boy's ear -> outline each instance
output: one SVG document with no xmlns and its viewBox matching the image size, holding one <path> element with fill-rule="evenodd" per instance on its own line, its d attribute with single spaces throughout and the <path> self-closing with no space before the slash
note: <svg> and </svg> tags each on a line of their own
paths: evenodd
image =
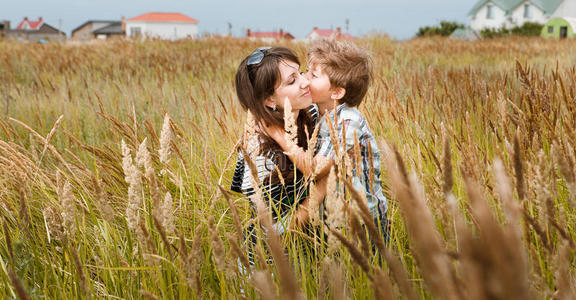
<svg viewBox="0 0 576 300">
<path fill-rule="evenodd" d="M 340 100 L 344 97 L 346 92 L 345 88 L 339 87 L 335 88 L 334 87 L 331 91 L 331 99 L 334 100 Z"/>
</svg>

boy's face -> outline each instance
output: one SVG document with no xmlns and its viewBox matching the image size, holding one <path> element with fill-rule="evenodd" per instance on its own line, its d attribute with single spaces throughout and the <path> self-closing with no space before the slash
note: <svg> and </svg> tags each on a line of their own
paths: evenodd
<svg viewBox="0 0 576 300">
<path fill-rule="evenodd" d="M 309 63 L 307 74 L 310 83 L 309 87 L 312 98 L 312 102 L 318 104 L 328 103 L 326 102 L 332 103 L 332 94 L 330 81 L 328 75 L 324 71 L 322 65 L 318 64 L 312 59 Z"/>
</svg>

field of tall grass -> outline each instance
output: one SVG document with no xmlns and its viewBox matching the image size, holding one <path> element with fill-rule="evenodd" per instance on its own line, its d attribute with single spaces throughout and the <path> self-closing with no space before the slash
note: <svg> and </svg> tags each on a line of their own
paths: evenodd
<svg viewBox="0 0 576 300">
<path fill-rule="evenodd" d="M 242 273 L 238 261 L 246 265 L 246 246 L 240 234 L 252 220 L 248 199 L 228 191 L 236 157 L 237 140 L 242 136 L 246 115 L 237 103 L 233 82 L 236 67 L 259 43 L 233 39 L 214 39 L 174 42 L 153 41 L 139 42 L 118 41 L 91 45 L 37 45 L 0 41 L 0 223 L 0 294 L 8 298 L 99 298 L 122 299 L 256 298 L 383 299 L 576 299 L 576 64 L 575 41 L 547 41 L 539 39 L 501 39 L 467 42 L 438 39 L 417 39 L 401 43 L 378 37 L 355 41 L 373 55 L 375 79 L 365 102 L 359 108 L 367 118 L 383 154 L 383 184 L 389 203 L 390 239 L 387 245 L 373 232 L 362 204 L 363 197 L 352 191 L 331 194 L 346 225 L 332 231 L 320 228 L 329 237 L 326 241 L 295 231 L 283 236 L 261 234 L 255 265 Z M 305 60 L 305 44 L 287 43 Z M 343 175 L 335 186 L 339 190 L 346 185 Z M 264 227 L 270 226 L 266 218 L 260 219 Z M 376 241 L 376 252 L 367 240 Z"/>
</svg>

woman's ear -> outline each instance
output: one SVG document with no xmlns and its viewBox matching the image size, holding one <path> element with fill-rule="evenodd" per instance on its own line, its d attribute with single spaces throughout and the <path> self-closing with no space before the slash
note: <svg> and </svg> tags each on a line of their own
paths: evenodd
<svg viewBox="0 0 576 300">
<path fill-rule="evenodd" d="M 276 110 L 276 104 L 274 100 L 270 97 L 266 99 L 265 98 L 264 104 L 265 106 L 270 108 L 274 110 Z"/>
<path fill-rule="evenodd" d="M 331 89 L 331 99 L 334 100 L 338 100 L 342 99 L 345 95 L 346 91 L 345 88 L 339 87 Z"/>
</svg>

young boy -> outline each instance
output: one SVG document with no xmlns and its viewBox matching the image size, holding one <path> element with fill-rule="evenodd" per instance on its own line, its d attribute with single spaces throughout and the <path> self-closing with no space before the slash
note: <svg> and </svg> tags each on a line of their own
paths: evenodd
<svg viewBox="0 0 576 300">
<path fill-rule="evenodd" d="M 335 113 L 337 124 L 333 124 L 342 148 L 337 150 L 354 153 L 355 133 L 359 142 L 361 157 L 360 170 L 354 170 L 354 176 L 349 179 L 356 190 L 365 192 L 368 206 L 374 218 L 386 234 L 387 221 L 386 217 L 387 207 L 387 201 L 382 191 L 380 175 L 380 153 L 377 147 L 377 143 L 370 130 L 366 119 L 356 107 L 361 104 L 367 92 L 371 79 L 371 69 L 369 57 L 365 52 L 353 44 L 332 40 L 320 40 L 310 47 L 308 53 L 308 75 L 312 100 L 318 107 L 320 115 L 317 150 L 314 160 L 317 164 L 326 159 L 334 159 L 335 147 L 330 136 L 330 128 L 327 118 L 333 122 Z M 310 166 L 304 155 L 301 151 L 292 157 L 296 166 L 306 175 L 311 174 L 314 166 Z M 287 147 L 283 134 L 279 131 L 269 130 L 270 134 L 286 152 L 293 151 Z M 298 224 L 304 223 L 308 217 L 306 203 L 296 213 L 294 218 Z M 326 167 L 317 176 L 321 192 L 321 198 L 325 195 L 325 181 Z"/>
</svg>

